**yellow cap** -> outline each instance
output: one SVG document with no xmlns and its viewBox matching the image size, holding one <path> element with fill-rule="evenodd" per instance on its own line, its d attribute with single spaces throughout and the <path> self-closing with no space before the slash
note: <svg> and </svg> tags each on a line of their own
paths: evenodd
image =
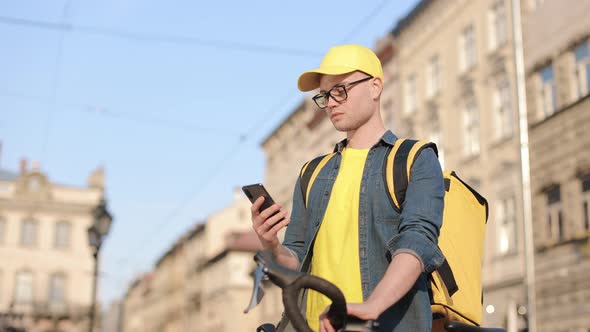
<svg viewBox="0 0 590 332">
<path fill-rule="evenodd" d="M 363 72 L 369 75 L 383 79 L 383 74 L 381 62 L 372 50 L 360 45 L 351 44 L 332 47 L 324 57 L 319 68 L 305 72 L 299 76 L 298 83 L 298 89 L 304 92 L 313 90 L 319 87 L 320 75 L 324 74 L 329 75 L 339 75 L 349 73 L 358 70 Z"/>
</svg>

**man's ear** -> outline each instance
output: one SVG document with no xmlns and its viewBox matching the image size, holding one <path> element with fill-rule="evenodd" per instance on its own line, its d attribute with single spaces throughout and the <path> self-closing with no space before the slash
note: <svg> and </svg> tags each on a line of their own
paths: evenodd
<svg viewBox="0 0 590 332">
<path fill-rule="evenodd" d="M 372 99 L 376 100 L 379 99 L 383 89 L 383 83 L 382 79 L 377 77 L 372 80 L 371 87 L 371 95 Z"/>
</svg>

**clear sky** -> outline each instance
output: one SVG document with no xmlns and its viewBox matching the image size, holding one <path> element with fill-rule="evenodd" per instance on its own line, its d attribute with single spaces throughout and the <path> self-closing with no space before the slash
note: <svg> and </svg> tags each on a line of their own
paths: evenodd
<svg viewBox="0 0 590 332">
<path fill-rule="evenodd" d="M 115 0 L 88 1 L 74 0 L 64 1 L 0 0 L 0 139 L 2 143 L 1 168 L 17 172 L 20 158 L 39 161 L 42 169 L 54 183 L 85 186 L 88 174 L 101 165 L 106 168 L 106 189 L 110 208 L 116 219 L 103 249 L 99 298 L 106 303 L 122 295 L 133 278 L 142 271 L 147 271 L 182 233 L 231 202 L 235 187 L 264 180 L 264 157 L 260 144 L 304 98 L 296 88 L 297 77 L 303 71 L 317 67 L 323 54 L 332 46 L 344 43 L 356 43 L 374 48 L 376 41 L 390 32 L 398 20 L 416 4 L 416 0 L 267 1 Z"/>
</svg>

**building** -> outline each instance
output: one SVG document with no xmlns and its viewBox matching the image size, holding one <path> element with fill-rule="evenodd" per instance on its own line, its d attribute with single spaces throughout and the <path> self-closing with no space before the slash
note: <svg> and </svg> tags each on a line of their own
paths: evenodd
<svg viewBox="0 0 590 332">
<path fill-rule="evenodd" d="M 248 306 L 253 285 L 252 275 L 256 266 L 253 257 L 256 251 L 262 249 L 259 241 L 252 228 L 250 217 L 250 203 L 240 191 L 236 189 L 233 202 L 227 207 L 211 215 L 206 223 L 198 225 L 178 240 L 174 246 L 159 259 L 153 270 L 137 279 L 129 288 L 123 300 L 124 316 L 123 332 L 154 331 L 177 332 L 194 331 L 254 331 L 256 327 L 266 322 L 277 323 L 280 318 L 280 292 L 278 288 L 267 283 L 264 284 L 266 294 L 262 302 L 247 315 L 242 312 Z"/>
<path fill-rule="evenodd" d="M 90 306 L 92 302 L 93 269 L 94 261 L 87 237 L 87 230 L 93 222 L 92 211 L 104 197 L 103 169 L 96 170 L 89 176 L 87 186 L 82 187 L 68 186 L 51 182 L 47 175 L 42 172 L 38 164 L 29 169 L 26 161 L 22 160 L 19 174 L 0 169 L 0 263 L 0 328 L 10 326 L 31 331 L 79 331 L 87 328 Z"/>
<path fill-rule="evenodd" d="M 111 302 L 109 306 L 103 311 L 102 316 L 102 321 L 100 325 L 100 331 L 107 332 L 122 332 L 122 303 L 119 299 L 115 301 Z"/>
<path fill-rule="evenodd" d="M 151 326 L 151 317 L 148 315 L 149 307 L 145 301 L 151 291 L 151 287 L 152 273 L 147 273 L 137 277 L 133 282 L 132 282 L 122 300 L 123 312 L 122 314 L 123 318 L 122 331 L 129 332 L 150 331 L 149 326 Z"/>
<path fill-rule="evenodd" d="M 508 319 L 516 315 L 517 305 L 526 303 L 526 291 L 524 287 L 525 267 L 519 133 L 516 94 L 514 51 L 512 45 L 511 2 L 506 0 L 464 1 L 423 1 L 419 2 L 409 14 L 399 21 L 392 33 L 396 53 L 385 70 L 396 70 L 392 82 L 397 87 L 383 96 L 385 106 L 397 100 L 400 104 L 393 111 L 393 124 L 399 136 L 423 139 L 437 143 L 441 163 L 446 170 L 453 170 L 486 197 L 491 207 L 487 225 L 483 274 L 484 308 L 483 326 L 506 326 Z"/>
<path fill-rule="evenodd" d="M 200 234 L 204 231 L 204 226 L 197 225 L 176 241 L 172 247 L 157 260 L 153 270 L 137 278 L 131 285 L 123 299 L 123 331 L 127 332 L 142 331 L 148 332 L 153 331 L 171 332 L 176 331 L 189 331 L 192 315 L 189 309 L 194 303 L 191 298 L 191 288 L 189 281 L 190 271 L 194 269 L 194 263 L 189 258 L 198 261 L 198 257 L 188 255 L 189 248 L 193 249 L 202 243 L 192 244 L 202 238 Z"/>
<path fill-rule="evenodd" d="M 590 22 L 587 18 L 590 8 L 590 3 L 586 1 L 573 1 L 565 3 L 555 0 L 533 1 L 523 11 L 524 58 L 527 83 L 527 99 L 530 149 L 531 185 L 534 227 L 537 327 L 537 331 L 587 331 L 590 326 L 590 278 L 590 137 L 587 133 L 590 129 Z"/>
</svg>

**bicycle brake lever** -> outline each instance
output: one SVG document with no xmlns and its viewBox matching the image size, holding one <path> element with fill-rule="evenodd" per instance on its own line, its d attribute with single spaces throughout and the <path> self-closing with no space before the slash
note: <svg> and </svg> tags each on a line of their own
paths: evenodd
<svg viewBox="0 0 590 332">
<path fill-rule="evenodd" d="M 264 265 L 259 263 L 254 273 L 254 281 L 253 290 L 250 301 L 248 307 L 244 311 L 244 313 L 247 313 L 255 307 L 260 303 L 264 295 L 264 291 L 261 286 L 262 281 L 266 275 L 265 269 Z"/>
<path fill-rule="evenodd" d="M 266 251 L 258 251 L 254 258 L 255 262 L 264 267 L 264 272 L 275 285 L 282 289 L 292 284 L 299 278 L 306 274 L 301 272 L 294 270 L 289 269 L 279 264 L 274 260 L 270 251 L 264 250 Z"/>
</svg>

